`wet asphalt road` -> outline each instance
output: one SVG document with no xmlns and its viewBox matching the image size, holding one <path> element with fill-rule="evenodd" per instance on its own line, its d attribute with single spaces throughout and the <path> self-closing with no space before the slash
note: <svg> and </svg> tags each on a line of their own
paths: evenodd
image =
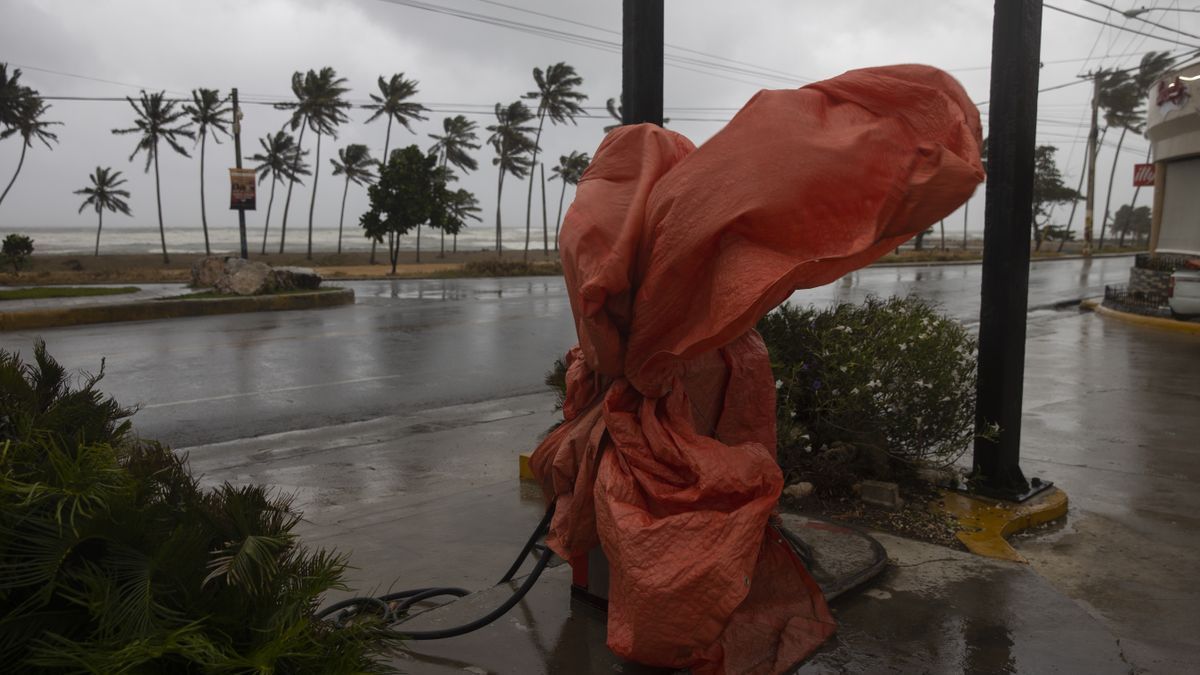
<svg viewBox="0 0 1200 675">
<path fill-rule="evenodd" d="M 53 355 L 69 368 L 95 371 L 104 357 L 107 373 L 102 388 L 125 404 L 140 404 L 134 425 L 142 435 L 181 447 L 367 419 L 454 404 L 474 402 L 543 391 L 542 379 L 551 362 L 575 341 L 570 309 L 561 277 L 347 282 L 358 297 L 354 306 L 310 311 L 246 314 L 77 327 L 0 334 L 2 347 L 28 352 L 39 333 Z M 868 295 L 917 294 L 940 303 L 948 314 L 971 325 L 978 319 L 980 265 L 869 267 L 821 288 L 798 292 L 792 299 L 795 303 L 824 305 L 839 301 L 857 302 Z M 1101 293 L 1105 284 L 1125 282 L 1132 258 L 1035 262 L 1030 275 L 1030 308 L 1041 308 Z"/>
</svg>

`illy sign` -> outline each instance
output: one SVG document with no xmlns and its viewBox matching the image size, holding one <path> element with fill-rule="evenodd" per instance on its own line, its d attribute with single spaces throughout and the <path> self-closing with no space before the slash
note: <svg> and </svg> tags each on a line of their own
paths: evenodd
<svg viewBox="0 0 1200 675">
<path fill-rule="evenodd" d="M 1133 186 L 1153 186 L 1155 177 L 1155 165 L 1152 163 L 1139 163 L 1134 166 Z"/>
</svg>

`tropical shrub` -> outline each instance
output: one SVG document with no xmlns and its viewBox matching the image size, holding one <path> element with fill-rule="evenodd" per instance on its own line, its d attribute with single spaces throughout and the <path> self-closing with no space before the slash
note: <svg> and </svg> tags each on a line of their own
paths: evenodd
<svg viewBox="0 0 1200 675">
<path fill-rule="evenodd" d="M 393 643 L 394 636 L 369 618 L 336 628 L 313 617 L 324 591 L 340 588 L 346 560 L 330 551 L 306 549 L 293 532 L 299 518 L 287 499 L 259 486 L 200 488 L 189 472 L 185 460 L 160 444 L 139 440 L 130 433 L 129 411 L 94 388 L 101 376 L 86 376 L 80 386 L 37 344 L 32 365 L 23 363 L 17 354 L 0 351 L 0 661 L 15 672 L 168 673 L 355 673 L 387 670 L 375 659 Z"/>
<path fill-rule="evenodd" d="M 768 347 L 776 382 L 780 456 L 786 465 L 789 452 L 809 453 L 837 446 L 865 455 L 876 474 L 898 465 L 949 464 L 959 457 L 974 440 L 974 409 L 976 378 L 976 342 L 960 324 L 939 314 L 935 306 L 915 296 L 882 300 L 873 296 L 860 305 L 842 304 L 825 309 L 801 309 L 785 304 L 762 319 L 757 327 Z"/>
<path fill-rule="evenodd" d="M 4 257 L 4 264 L 12 266 L 14 274 L 17 274 L 27 261 L 28 257 L 32 255 L 34 248 L 32 239 L 24 235 L 14 233 L 7 235 L 0 246 L 0 257 Z"/>
<path fill-rule="evenodd" d="M 844 482 L 837 486 L 827 479 L 821 488 L 832 494 L 857 482 L 863 473 L 884 476 L 897 470 L 954 462 L 969 446 L 975 437 L 974 410 L 976 375 L 976 342 L 960 324 L 939 314 L 935 306 L 915 296 L 882 300 L 873 296 L 861 305 L 843 304 L 823 310 L 783 305 L 763 318 L 757 326 L 769 350 L 777 391 L 776 408 L 779 463 L 791 479 L 815 472 Z M 566 364 L 559 358 L 544 379 L 556 393 L 559 408 L 565 396 Z"/>
</svg>

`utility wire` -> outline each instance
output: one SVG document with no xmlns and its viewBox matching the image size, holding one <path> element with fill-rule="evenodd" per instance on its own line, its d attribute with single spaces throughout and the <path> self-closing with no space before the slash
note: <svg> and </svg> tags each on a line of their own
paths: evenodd
<svg viewBox="0 0 1200 675">
<path fill-rule="evenodd" d="M 1169 26 L 1142 18 L 1137 14 L 1128 14 L 1111 6 L 1097 0 L 1084 0 L 1084 2 L 1103 8 L 1111 12 L 1120 14 L 1126 18 L 1135 20 L 1182 35 L 1193 38 L 1200 39 L 1200 35 L 1183 31 Z"/>
<path fill-rule="evenodd" d="M 1043 3 L 1043 7 L 1078 18 L 1132 33 L 1145 36 L 1162 41 L 1193 48 L 1198 48 L 1196 44 L 1187 43 L 1161 36 L 1110 23 L 1100 19 L 1064 9 L 1047 3 Z"/>
</svg>

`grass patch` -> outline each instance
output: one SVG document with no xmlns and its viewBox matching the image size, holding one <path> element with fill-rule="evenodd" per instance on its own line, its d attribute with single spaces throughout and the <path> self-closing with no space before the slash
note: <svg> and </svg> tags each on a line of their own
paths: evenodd
<svg viewBox="0 0 1200 675">
<path fill-rule="evenodd" d="M 250 297 L 284 296 L 291 295 L 339 291 L 343 288 L 330 286 L 316 289 L 299 289 L 275 292 L 263 294 L 247 296 L 243 296 L 219 293 L 213 290 L 209 290 L 174 296 L 158 298 L 160 300 L 182 300 L 205 299 L 224 299 Z"/>
<path fill-rule="evenodd" d="M 54 298 L 103 296 L 127 294 L 138 292 L 140 288 L 131 286 L 121 287 L 47 287 L 43 286 L 0 290 L 0 301 L 11 300 L 43 299 Z"/>
</svg>

